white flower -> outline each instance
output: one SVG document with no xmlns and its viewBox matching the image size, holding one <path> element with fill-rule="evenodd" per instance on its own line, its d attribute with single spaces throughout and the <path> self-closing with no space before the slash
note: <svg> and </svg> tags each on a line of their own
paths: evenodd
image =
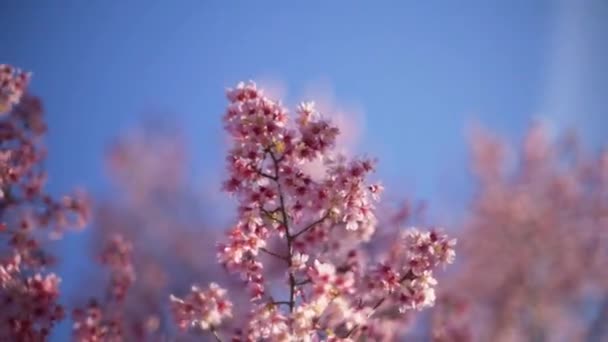
<svg viewBox="0 0 608 342">
<path fill-rule="evenodd" d="M 303 102 L 298 105 L 296 111 L 299 115 L 298 122 L 301 126 L 305 126 L 312 120 L 316 119 L 317 115 L 314 102 Z"/>
<path fill-rule="evenodd" d="M 317 274 L 317 277 L 322 278 L 326 276 L 330 279 L 334 278 L 335 272 L 335 266 L 329 263 L 323 263 L 318 260 L 314 260 L 314 268 Z"/>
<path fill-rule="evenodd" d="M 317 315 L 314 305 L 305 304 L 296 308 L 296 309 L 292 315 L 292 326 L 294 337 L 301 339 L 305 339 L 309 336 L 311 331 L 313 327 L 313 320 Z"/>
<path fill-rule="evenodd" d="M 314 101 L 311 101 L 307 102 L 302 102 L 298 105 L 297 109 L 297 113 L 306 113 L 311 114 L 315 112 L 315 103 Z"/>
<path fill-rule="evenodd" d="M 346 227 L 346 230 L 354 231 L 358 229 L 359 225 L 358 219 L 357 215 L 351 214 L 349 214 L 345 216 L 344 221 L 346 224 L 345 229 Z"/>
<path fill-rule="evenodd" d="M 384 191 L 384 188 L 381 183 L 376 183 L 378 184 L 373 184 L 368 187 L 368 188 L 372 195 L 372 198 L 376 201 L 380 200 L 379 199 L 380 194 Z"/>
<path fill-rule="evenodd" d="M 300 253 L 301 252 L 295 252 L 292 257 L 292 268 L 295 270 L 301 270 L 305 268 L 306 264 L 309 259 L 309 255 Z"/>
</svg>

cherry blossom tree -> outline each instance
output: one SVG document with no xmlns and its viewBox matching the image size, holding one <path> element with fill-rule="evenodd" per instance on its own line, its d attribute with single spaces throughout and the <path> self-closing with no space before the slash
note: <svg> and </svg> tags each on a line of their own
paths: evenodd
<svg viewBox="0 0 608 342">
<path fill-rule="evenodd" d="M 135 280 L 135 276 L 132 258 L 132 245 L 120 235 L 115 235 L 106 241 L 100 256 L 100 262 L 110 271 L 110 280 L 106 287 L 106 294 L 102 303 L 97 299 L 91 298 L 88 304 L 83 308 L 75 308 L 72 313 L 73 326 L 72 336 L 74 341 L 122 341 L 129 335 L 125 328 L 124 321 L 130 319 L 125 313 L 125 299 L 128 290 L 132 287 Z M 144 336 L 137 336 L 141 339 Z"/>
<path fill-rule="evenodd" d="M 313 103 L 303 103 L 296 109 L 297 119 L 291 123 L 287 110 L 279 102 L 266 97 L 253 83 L 241 84 L 227 92 L 229 103 L 224 119 L 225 127 L 233 142 L 227 158 L 228 176 L 222 187 L 238 201 L 238 218 L 219 247 L 218 259 L 226 268 L 246 281 L 251 303 L 247 317 L 237 317 L 232 314 L 233 306 L 226 291 L 214 282 L 208 286 L 192 286 L 191 291 L 182 297 L 171 296 L 173 315 L 179 327 L 209 331 L 216 339 L 293 341 L 381 339 L 383 318 L 432 306 L 435 299 L 435 268 L 453 262 L 455 241 L 438 231 L 404 230 L 380 256 L 365 256 L 361 248 L 373 238 L 377 223 L 375 204 L 382 190 L 380 183 L 369 183 L 367 179 L 374 169 L 375 162 L 368 158 L 349 159 L 331 150 L 340 131 L 317 112 Z M 269 258 L 284 265 L 277 281 L 269 281 L 264 265 Z M 322 159 L 324 171 L 321 176 L 307 174 L 305 165 Z M 236 330 L 226 329 L 231 319 Z"/>
<path fill-rule="evenodd" d="M 58 302 L 60 278 L 50 270 L 56 259 L 43 247 L 51 239 L 59 238 L 66 227 L 82 228 L 90 215 L 86 197 L 81 193 L 56 199 L 45 192 L 44 187 L 47 177 L 43 167 L 46 154 L 42 140 L 46 131 L 43 116 L 43 108 L 40 99 L 26 93 L 30 75 L 8 65 L 0 65 L 0 244 L 0 340 L 23 341 L 41 341 L 48 337 L 52 328 L 65 317 L 63 305 Z"/>
<path fill-rule="evenodd" d="M 551 140 L 545 127 L 535 124 L 527 133 L 519 150 L 510 149 L 506 143 L 490 133 L 480 130 L 474 136 L 472 147 L 473 170 L 477 180 L 477 192 L 472 201 L 467 221 L 461 235 L 462 262 L 455 268 L 457 276 L 445 279 L 446 301 L 452 303 L 453 310 L 447 314 L 445 306 L 437 316 L 436 339 L 444 341 L 462 341 L 468 329 L 473 340 L 512 341 L 602 341 L 607 338 L 606 323 L 608 319 L 608 277 L 606 266 L 608 252 L 608 152 L 595 154 L 585 150 L 574 134 L 568 134 Z"/>
<path fill-rule="evenodd" d="M 209 228 L 214 219 L 205 205 L 208 201 L 196 190 L 200 187 L 187 176 L 189 158 L 185 141 L 179 130 L 164 122 L 148 122 L 127 131 L 112 143 L 106 155 L 106 169 L 114 188 L 110 195 L 98 197 L 94 211 L 96 218 L 91 227 L 90 250 L 94 252 L 93 259 L 111 267 L 104 274 L 95 269 L 82 279 L 83 284 L 105 284 L 101 286 L 88 286 L 89 293 L 76 293 L 73 301 L 82 302 L 89 297 L 96 298 L 88 311 L 101 318 L 92 319 L 89 330 L 82 328 L 86 324 L 77 324 L 74 334 L 76 340 L 107 339 L 111 336 L 118 340 L 162 340 L 175 335 L 175 327 L 167 309 L 169 295 L 174 291 L 182 289 L 195 280 L 219 281 L 229 288 L 241 288 L 240 282 L 230 277 L 215 260 L 216 242 L 222 232 Z M 87 322 L 86 306 L 75 314 L 76 321 Z M 108 264 L 105 260 L 123 260 L 123 262 Z M 118 291 L 120 296 L 106 295 Z M 118 265 L 113 272 L 112 265 Z"/>
<path fill-rule="evenodd" d="M 229 106 L 224 119 L 232 144 L 227 158 L 228 176 L 222 187 L 238 201 L 236 221 L 223 238 L 207 227 L 209 221 L 200 215 L 201 204 L 182 175 L 186 168 L 183 144 L 171 134 L 131 134 L 111 147 L 108 160 L 110 173 L 122 191 L 121 197 L 100 198 L 95 207 L 91 249 L 95 251 L 94 261 L 103 267 L 98 276 L 82 276 L 84 285 L 75 298 L 92 297 L 88 302 L 79 302 L 72 311 L 72 339 L 78 341 L 101 341 L 191 339 L 298 341 L 373 339 L 379 341 L 392 341 L 404 331 L 402 325 L 413 312 L 432 306 L 435 300 L 435 269 L 453 262 L 455 241 L 438 230 L 402 229 L 391 238 L 376 235 L 377 225 L 384 224 L 388 217 L 377 218 L 377 203 L 383 187 L 368 181 L 376 163 L 370 158 L 348 158 L 333 151 L 339 129 L 321 117 L 311 102 L 298 106 L 293 123 L 283 105 L 267 97 L 252 82 L 228 91 Z M 31 76 L 5 64 L 0 69 L 0 234 L 3 244 L 0 250 L 0 340 L 46 341 L 51 331 L 65 315 L 64 305 L 60 304 L 59 277 L 51 271 L 55 260 L 46 248 L 69 227 L 84 227 L 92 213 L 86 196 L 82 193 L 56 200 L 44 192 L 46 177 L 43 166 L 46 153 L 42 139 L 46 131 L 41 101 L 25 92 Z M 387 219 L 394 223 L 408 216 L 402 211 Z M 177 334 L 178 328 L 190 334 Z"/>
</svg>

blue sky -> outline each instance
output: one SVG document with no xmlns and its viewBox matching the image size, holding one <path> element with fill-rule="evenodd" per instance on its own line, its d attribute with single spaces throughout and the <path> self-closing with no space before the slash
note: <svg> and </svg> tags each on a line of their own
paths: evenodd
<svg viewBox="0 0 608 342">
<path fill-rule="evenodd" d="M 102 156 L 107 144 L 122 131 L 151 114 L 166 116 L 184 126 L 195 160 L 191 173 L 202 182 L 219 179 L 223 169 L 221 117 L 225 103 L 223 90 L 241 80 L 258 79 L 281 86 L 287 95 L 286 103 L 293 104 L 310 89 L 330 89 L 335 102 L 342 108 L 357 108 L 364 118 L 357 150 L 380 158 L 380 175 L 393 197 L 408 196 L 429 200 L 437 217 L 456 217 L 470 186 L 467 174 L 466 128 L 477 121 L 511 138 L 519 137 L 532 118 L 543 118 L 557 127 L 577 126 L 593 146 L 608 142 L 608 64 L 608 4 L 604 1 L 399 1 L 389 2 L 313 1 L 289 5 L 284 2 L 268 2 L 144 1 L 5 1 L 0 4 L 0 60 L 35 72 L 31 90 L 44 98 L 50 129 L 48 139 L 50 150 L 49 169 L 51 190 L 59 194 L 79 185 L 98 193 L 106 191 L 109 182 L 105 179 Z"/>
<path fill-rule="evenodd" d="M 222 151 L 215 147 L 222 143 L 220 117 L 225 103 L 223 89 L 242 79 L 276 80 L 287 89 L 288 103 L 295 103 L 305 90 L 319 83 L 330 83 L 336 102 L 360 107 L 365 119 L 359 150 L 380 157 L 382 174 L 389 184 L 428 198 L 446 190 L 447 183 L 459 179 L 465 156 L 465 129 L 471 122 L 480 122 L 507 135 L 518 135 L 533 117 L 555 118 L 565 125 L 571 122 L 595 132 L 605 120 L 608 50 L 606 42 L 608 4 L 601 1 L 528 1 L 444 3 L 440 2 L 401 2 L 361 5 L 340 2 L 287 5 L 281 2 L 247 3 L 229 6 L 200 1 L 183 1 L 176 5 L 158 1 L 132 2 L 7 2 L 2 3 L 0 38 L 3 60 L 34 71 L 33 91 L 45 98 L 50 126 L 49 140 L 51 151 L 50 170 L 54 189 L 79 183 L 101 190 L 105 187 L 100 157 L 106 145 L 121 130 L 149 114 L 169 116 L 185 126 L 198 162 L 206 164 L 202 172 L 221 173 Z"/>
</svg>

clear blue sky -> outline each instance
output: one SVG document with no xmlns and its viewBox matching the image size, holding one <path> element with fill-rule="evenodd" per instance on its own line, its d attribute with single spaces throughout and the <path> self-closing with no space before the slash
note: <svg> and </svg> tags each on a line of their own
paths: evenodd
<svg viewBox="0 0 608 342">
<path fill-rule="evenodd" d="M 44 98 L 48 113 L 50 154 L 49 167 L 52 191 L 61 193 L 79 184 L 101 193 L 107 186 L 102 165 L 103 150 L 115 135 L 150 113 L 172 116 L 185 127 L 196 158 L 194 174 L 217 179 L 223 168 L 221 116 L 225 102 L 223 89 L 242 79 L 272 79 L 287 87 L 288 103 L 294 103 L 305 90 L 321 81 L 330 84 L 337 102 L 357 106 L 364 114 L 363 134 L 357 150 L 380 157 L 380 175 L 394 196 L 409 195 L 430 200 L 440 216 L 463 207 L 460 200 L 469 188 L 466 166 L 466 127 L 477 121 L 510 137 L 519 137 L 533 117 L 545 118 L 560 128 L 575 123 L 593 144 L 607 143 L 608 126 L 608 1 L 396 1 L 392 2 L 314 1 L 289 5 L 284 1 L 242 1 L 231 5 L 218 1 L 28 1 L 6 0 L 0 3 L 0 61 L 34 71 L 32 90 Z"/>
</svg>

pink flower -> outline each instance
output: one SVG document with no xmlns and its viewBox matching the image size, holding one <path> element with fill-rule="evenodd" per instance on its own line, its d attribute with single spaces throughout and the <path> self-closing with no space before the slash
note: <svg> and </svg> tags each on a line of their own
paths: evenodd
<svg viewBox="0 0 608 342">
<path fill-rule="evenodd" d="M 0 64 L 0 114 L 3 114 L 11 110 L 13 106 L 19 102 L 30 80 L 30 73 L 25 73 L 9 65 L 4 64 Z"/>
<path fill-rule="evenodd" d="M 260 340 L 265 340 L 288 341 L 290 333 L 289 332 L 288 320 L 274 304 L 263 304 L 253 311 L 251 320 L 249 321 L 248 338 L 255 341 Z"/>
<path fill-rule="evenodd" d="M 231 317 L 232 313 L 232 303 L 225 298 L 226 291 L 214 283 L 210 283 L 208 290 L 204 290 L 198 287 L 193 286 L 190 293 L 183 299 L 171 295 L 171 303 L 173 315 L 176 322 L 180 328 L 185 329 L 191 326 L 197 326 L 204 330 L 214 329 L 221 324 L 225 318 Z"/>
<path fill-rule="evenodd" d="M 306 264 L 309 259 L 309 257 L 307 254 L 303 254 L 299 252 L 295 252 L 292 257 L 292 266 L 293 270 L 302 270 L 306 268 Z"/>
</svg>

